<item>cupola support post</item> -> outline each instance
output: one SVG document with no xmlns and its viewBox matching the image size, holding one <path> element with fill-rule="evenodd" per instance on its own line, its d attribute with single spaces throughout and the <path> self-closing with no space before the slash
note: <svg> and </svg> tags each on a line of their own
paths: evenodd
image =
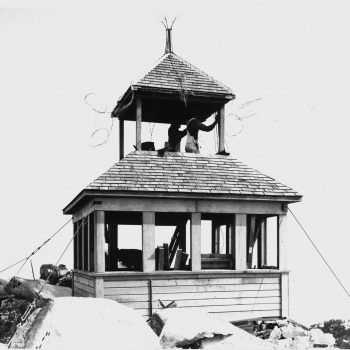
<svg viewBox="0 0 350 350">
<path fill-rule="evenodd" d="M 218 143 L 219 141 L 218 148 L 218 152 L 224 152 L 225 150 L 225 106 L 223 105 L 219 108 L 218 112 L 219 116 L 218 129 Z"/>
<path fill-rule="evenodd" d="M 141 151 L 141 133 L 142 115 L 142 102 L 140 98 L 141 97 L 137 97 L 136 102 L 136 147 L 137 151 Z"/>
<path fill-rule="evenodd" d="M 124 157 L 124 120 L 120 119 L 119 120 L 119 158 L 121 161 Z"/>
</svg>

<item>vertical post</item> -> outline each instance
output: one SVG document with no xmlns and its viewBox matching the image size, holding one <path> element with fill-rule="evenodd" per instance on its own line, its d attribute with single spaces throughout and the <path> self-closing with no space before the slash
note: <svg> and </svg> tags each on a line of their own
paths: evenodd
<svg viewBox="0 0 350 350">
<path fill-rule="evenodd" d="M 79 220 L 77 222 L 77 269 L 80 270 L 82 269 L 82 250 L 81 237 L 82 233 L 81 228 L 82 222 L 83 221 Z"/>
<path fill-rule="evenodd" d="M 137 151 L 140 151 L 141 149 L 141 133 L 142 115 L 142 102 L 140 98 L 136 98 L 136 147 Z"/>
<path fill-rule="evenodd" d="M 266 265 L 267 265 L 267 233 L 266 235 L 267 222 L 265 218 L 261 223 L 260 231 L 260 235 L 258 239 L 258 267 L 261 268 Z"/>
<path fill-rule="evenodd" d="M 234 245 L 235 241 L 234 238 L 235 228 L 234 219 L 231 221 L 233 222 L 227 223 L 226 228 L 226 254 L 229 254 L 234 255 Z"/>
<path fill-rule="evenodd" d="M 190 236 L 191 242 L 191 270 L 194 271 L 200 271 L 201 269 L 201 214 L 199 213 L 191 213 L 191 223 L 190 225 L 191 229 Z"/>
<path fill-rule="evenodd" d="M 110 261 L 109 260 L 110 270 L 115 271 L 116 271 L 118 267 L 117 260 L 118 239 L 118 224 L 114 223 L 110 223 L 112 224 L 109 224 L 109 228 L 110 234 L 109 232 L 110 243 L 109 241 L 110 249 L 109 255 Z"/>
<path fill-rule="evenodd" d="M 90 271 L 90 259 L 91 261 L 90 252 L 90 229 L 91 231 L 90 225 L 90 221 L 89 214 L 88 214 L 85 219 L 86 220 L 86 224 L 85 224 L 87 229 L 86 232 L 87 230 L 86 236 L 86 240 L 85 244 L 87 245 L 87 250 L 86 248 L 87 254 L 87 262 L 86 271 Z"/>
<path fill-rule="evenodd" d="M 78 234 L 77 236 L 76 231 L 78 226 L 77 222 L 74 222 L 73 227 L 73 237 L 74 255 L 74 259 L 73 263 L 74 269 L 77 269 L 78 257 Z"/>
<path fill-rule="evenodd" d="M 95 247 L 95 272 L 105 272 L 105 251 L 104 247 L 105 243 L 105 212 L 103 211 L 97 210 L 99 211 L 95 211 L 95 241 L 94 239 Z"/>
<path fill-rule="evenodd" d="M 88 218 L 89 220 L 89 248 L 90 246 L 89 255 L 90 259 L 89 266 L 89 271 L 92 272 L 94 271 L 95 265 L 95 243 L 94 231 L 95 233 L 94 220 L 94 213 L 90 213 Z"/>
<path fill-rule="evenodd" d="M 245 270 L 247 267 L 247 214 L 236 214 L 235 223 L 235 270 Z"/>
<path fill-rule="evenodd" d="M 212 253 L 215 254 L 219 254 L 220 252 L 220 226 L 218 222 L 214 220 L 212 220 Z"/>
<path fill-rule="evenodd" d="M 81 249 L 82 253 L 81 258 L 81 270 L 85 270 L 85 228 L 86 222 L 85 224 L 85 219 L 83 216 L 83 219 L 81 221 L 81 232 L 80 230 L 81 238 Z"/>
<path fill-rule="evenodd" d="M 224 105 L 219 109 L 218 113 L 219 113 L 218 134 L 219 142 L 218 148 L 218 151 L 219 153 L 225 151 L 225 106 Z"/>
<path fill-rule="evenodd" d="M 120 119 L 119 120 L 119 158 L 121 161 L 124 157 L 124 120 Z"/>
<path fill-rule="evenodd" d="M 95 237 L 94 241 L 95 247 L 94 251 L 95 255 L 94 257 L 95 265 L 95 272 L 105 272 L 105 253 L 104 249 L 105 241 L 105 212 L 99 210 L 95 212 L 95 217 L 94 222 L 95 230 L 94 228 Z M 102 276 L 95 277 L 95 297 L 100 298 L 104 298 L 104 281 Z"/>
<path fill-rule="evenodd" d="M 281 214 L 279 215 L 278 216 L 278 255 L 277 253 L 278 259 L 278 268 L 281 270 L 287 270 L 288 253 L 286 227 L 287 229 L 287 215 L 285 214 Z"/>
<path fill-rule="evenodd" d="M 143 212 L 142 231 L 142 254 L 143 272 L 155 272 L 155 212 Z"/>
</svg>

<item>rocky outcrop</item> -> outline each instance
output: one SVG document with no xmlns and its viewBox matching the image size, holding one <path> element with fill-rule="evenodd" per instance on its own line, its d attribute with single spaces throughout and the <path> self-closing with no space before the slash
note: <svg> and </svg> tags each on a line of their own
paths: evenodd
<svg viewBox="0 0 350 350">
<path fill-rule="evenodd" d="M 55 286 L 47 283 L 43 280 L 33 280 L 25 279 L 17 277 L 13 277 L 10 281 L 6 286 L 5 289 L 8 294 L 14 295 L 19 298 L 28 300 L 33 301 L 38 294 L 42 298 L 47 299 L 51 299 L 57 297 L 68 297 L 72 295 L 71 288 L 59 286 Z"/>
</svg>

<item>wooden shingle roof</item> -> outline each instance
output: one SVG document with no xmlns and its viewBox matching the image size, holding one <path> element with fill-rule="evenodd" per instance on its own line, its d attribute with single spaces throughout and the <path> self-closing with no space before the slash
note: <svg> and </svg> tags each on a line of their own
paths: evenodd
<svg viewBox="0 0 350 350">
<path fill-rule="evenodd" d="M 185 89 L 189 94 L 200 95 L 215 95 L 224 96 L 229 99 L 235 98 L 232 91 L 226 86 L 212 77 L 197 68 L 174 53 L 169 53 L 164 55 L 156 65 L 144 76 L 132 85 L 134 90 L 172 90 L 178 91 Z"/>
<path fill-rule="evenodd" d="M 136 151 L 129 154 L 92 182 L 74 199 L 63 209 L 64 213 L 70 213 L 72 208 L 85 198 L 93 196 L 133 196 L 152 197 L 207 198 L 238 199 L 251 200 L 262 200 L 286 202 L 296 202 L 301 200 L 302 196 L 293 189 L 258 171 L 250 168 L 234 158 L 221 155 L 208 155 L 188 153 L 166 153 L 160 157 L 157 152 Z"/>
<path fill-rule="evenodd" d="M 292 189 L 261 173 L 228 156 L 216 155 L 207 155 L 188 153 L 166 153 L 162 157 L 155 152 L 138 151 L 129 154 L 86 187 L 87 190 L 113 191 L 154 192 L 192 193 L 215 194 L 251 196 L 276 197 L 294 200 L 302 196 Z"/>
</svg>

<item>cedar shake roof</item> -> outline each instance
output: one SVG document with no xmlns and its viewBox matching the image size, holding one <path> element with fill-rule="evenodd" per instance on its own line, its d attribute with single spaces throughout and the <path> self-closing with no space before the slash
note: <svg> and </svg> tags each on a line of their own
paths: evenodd
<svg viewBox="0 0 350 350">
<path fill-rule="evenodd" d="M 99 196 L 104 194 L 113 195 L 113 193 L 125 194 L 144 195 L 151 197 L 155 195 L 174 196 L 193 196 L 205 198 L 209 196 L 228 199 L 239 199 L 268 200 L 288 202 L 295 202 L 301 200 L 301 195 L 289 187 L 284 185 L 254 169 L 248 167 L 234 158 L 221 155 L 207 155 L 188 153 L 166 153 L 160 157 L 157 152 L 136 151 L 129 154 L 86 187 L 64 210 L 83 197 L 92 193 Z"/>
<path fill-rule="evenodd" d="M 194 66 L 180 57 L 173 53 L 167 53 L 160 60 L 147 74 L 132 85 L 133 89 L 136 90 L 142 89 L 143 90 L 173 90 L 177 91 L 185 89 L 189 94 L 202 95 L 223 95 L 227 98 L 230 99 L 234 98 L 232 91 L 226 86 Z"/>
</svg>

